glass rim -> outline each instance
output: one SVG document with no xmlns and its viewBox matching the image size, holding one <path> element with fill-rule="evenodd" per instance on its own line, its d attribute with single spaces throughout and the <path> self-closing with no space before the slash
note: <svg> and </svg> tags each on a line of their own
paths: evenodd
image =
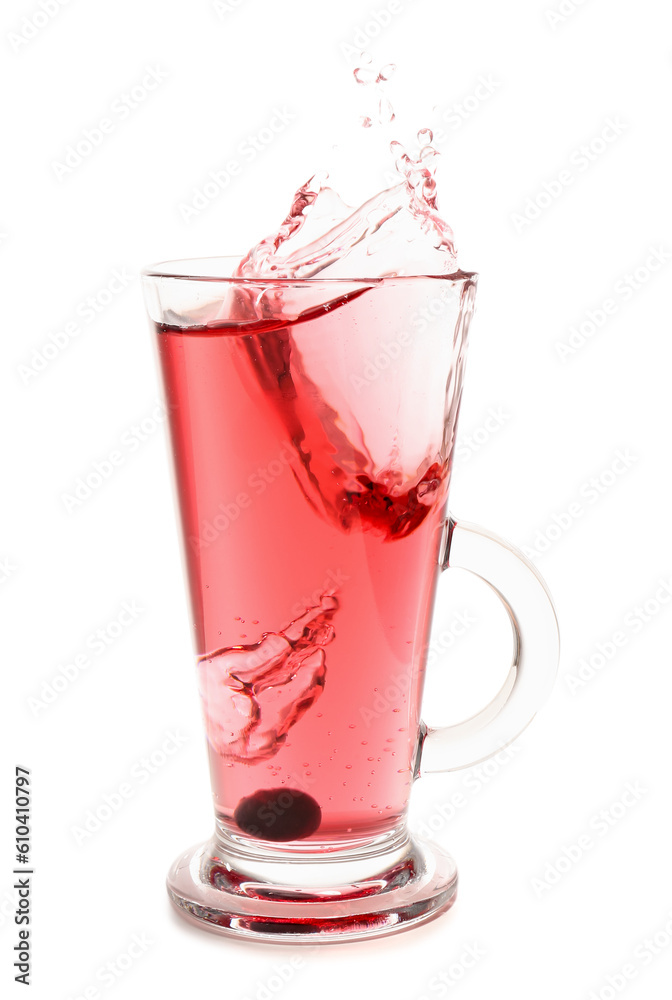
<svg viewBox="0 0 672 1000">
<path fill-rule="evenodd" d="M 141 269 L 141 277 L 190 281 L 224 283 L 247 285 L 306 285 L 322 283 L 341 284 L 381 285 L 393 282 L 406 282 L 422 280 L 450 281 L 456 283 L 470 280 L 474 282 L 479 278 L 477 272 L 470 272 L 459 269 L 448 274 L 393 275 L 378 277 L 329 277 L 317 275 L 297 278 L 279 277 L 245 277 L 198 273 L 204 269 L 205 262 L 229 262 L 234 266 L 240 262 L 245 255 L 233 256 L 218 256 L 187 258 L 163 261 Z"/>
</svg>

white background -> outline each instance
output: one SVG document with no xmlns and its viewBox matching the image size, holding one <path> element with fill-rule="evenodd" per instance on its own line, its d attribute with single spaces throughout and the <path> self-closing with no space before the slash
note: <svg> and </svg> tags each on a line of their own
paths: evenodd
<svg viewBox="0 0 672 1000">
<path fill-rule="evenodd" d="M 5 0 L 0 17 L 4 137 L 0 256 L 3 278 L 1 614 L 3 624 L 2 837 L 0 844 L 0 958 L 3 982 L 12 976 L 13 765 L 31 767 L 34 802 L 33 997 L 55 999 L 81 997 L 200 996 L 227 998 L 381 996 L 394 1000 L 440 996 L 438 973 L 449 976 L 443 996 L 586 999 L 624 994 L 631 1000 L 668 997 L 672 975 L 672 864 L 670 860 L 670 353 L 672 12 L 664 0 L 564 0 L 404 0 L 372 47 L 376 60 L 398 63 L 397 94 L 416 126 L 442 126 L 441 208 L 455 229 L 462 265 L 482 275 L 461 422 L 462 448 L 453 479 L 451 509 L 531 549 L 555 597 L 564 641 L 556 693 L 507 758 L 479 773 L 427 777 L 414 787 L 413 822 L 428 825 L 459 862 L 462 894 L 451 913 L 420 930 L 370 943 L 310 951 L 247 945 L 192 930 L 170 912 L 162 881 L 173 856 L 211 831 L 209 791 L 163 425 L 153 417 L 160 391 L 136 273 L 152 260 L 243 251 L 278 222 L 295 188 L 328 160 L 334 138 L 346 134 L 369 97 L 351 79 L 353 48 L 387 3 L 244 0 L 217 8 L 205 0 L 72 0 L 46 20 L 31 0 Z M 431 721 L 453 720 L 486 700 L 506 662 L 506 632 L 498 610 L 481 589 L 454 579 L 443 588 L 439 630 L 466 609 L 478 620 L 429 678 L 450 702 Z M 273 116 L 276 107 L 295 117 L 285 130 L 187 224 L 179 208 Z M 173 732 L 187 739 L 146 782 L 132 778 L 133 796 L 97 832 L 79 839 L 75 831 Z M 121 445 L 124 463 L 84 501 L 68 508 L 64 496 Z M 125 601 L 143 610 L 100 656 L 86 646 L 90 634 L 114 621 Z M 98 147 L 66 173 L 55 165 L 105 116 L 113 125 Z M 90 664 L 45 708 L 33 704 L 73 658 L 88 650 Z M 80 303 L 106 288 L 115 268 L 134 277 L 90 323 Z M 152 943 L 110 987 L 98 970 L 123 958 L 135 933 Z M 151 67 L 163 78 L 129 114 L 114 110 Z M 551 885 L 555 864 L 582 836 L 592 846 Z M 74 321 L 79 330 L 38 369 L 48 339 Z M 455 983 L 466 944 L 483 956 Z M 295 959 L 301 962 L 281 992 L 274 976 Z M 571 353 L 560 348 L 581 324 L 585 335 Z M 621 134 L 599 142 L 609 118 Z M 640 790 L 620 807 L 629 782 Z M 605 299 L 616 305 L 597 326 Z M 505 415 L 486 425 L 491 407 Z"/>
</svg>

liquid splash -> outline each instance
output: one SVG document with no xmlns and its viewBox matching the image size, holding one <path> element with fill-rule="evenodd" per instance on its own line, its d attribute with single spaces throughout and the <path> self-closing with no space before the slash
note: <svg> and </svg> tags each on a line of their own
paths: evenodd
<svg viewBox="0 0 672 1000">
<path fill-rule="evenodd" d="M 198 679 L 204 710 L 208 739 L 213 749 L 224 758 L 249 764 L 270 759 L 279 751 L 291 727 L 295 725 L 322 693 L 326 676 L 326 656 L 324 648 L 335 638 L 335 632 L 331 620 L 338 607 L 337 597 L 330 593 L 322 596 L 319 605 L 308 610 L 278 633 L 265 633 L 256 644 L 227 647 L 202 655 L 197 661 Z"/>
<path fill-rule="evenodd" d="M 324 277 L 380 278 L 390 276 L 451 274 L 457 270 L 457 254 L 452 229 L 439 213 L 435 175 L 440 155 L 434 146 L 432 131 L 424 127 L 417 134 L 418 151 L 410 151 L 394 139 L 389 147 L 400 182 L 374 195 L 357 208 L 347 205 L 328 183 L 328 173 L 316 173 L 296 191 L 288 213 L 279 228 L 250 250 L 235 272 L 237 277 L 308 278 L 318 275 Z M 385 86 L 393 77 L 396 68 L 392 63 L 376 69 L 369 56 L 353 71 L 357 84 L 376 90 L 377 117 L 365 116 L 360 123 L 366 128 L 389 125 L 397 120 Z"/>
<path fill-rule="evenodd" d="M 310 506 L 345 531 L 357 527 L 383 534 L 388 541 L 406 536 L 420 524 L 432 506 L 444 499 L 449 466 L 429 453 L 411 478 L 392 464 L 376 471 L 361 428 L 348 416 L 349 434 L 343 432 L 345 412 L 337 413 L 310 376 L 289 322 L 298 318 L 298 303 L 306 309 L 305 287 L 297 297 L 290 280 L 312 278 L 353 278 L 377 281 L 385 277 L 454 274 L 458 265 L 452 228 L 439 215 L 435 175 L 439 157 L 429 128 L 417 132 L 417 150 L 411 152 L 395 139 L 388 145 L 400 183 L 378 193 L 353 210 L 328 183 L 328 174 L 315 174 L 295 192 L 288 214 L 278 229 L 253 247 L 237 267 L 236 276 L 246 279 L 289 279 L 288 283 L 235 287 L 236 305 L 226 304 L 230 314 L 248 323 L 270 324 L 258 336 L 250 326 L 250 335 L 240 342 L 240 377 L 262 383 L 266 401 L 281 418 L 293 447 L 292 470 Z M 390 126 L 396 118 L 385 88 L 397 69 L 392 63 L 377 68 L 367 55 L 354 71 L 355 82 L 373 93 L 378 110 L 361 122 L 365 127 Z M 315 283 L 315 314 L 344 303 L 330 294 L 326 284 Z M 358 284 L 345 297 L 352 299 L 368 290 Z"/>
<path fill-rule="evenodd" d="M 386 540 L 400 539 L 416 529 L 434 504 L 443 502 L 450 464 L 429 453 L 413 474 L 405 473 L 393 463 L 375 470 L 362 430 L 347 413 L 348 434 L 344 432 L 346 412 L 337 413 L 310 375 L 289 322 L 298 318 L 299 302 L 304 311 L 308 301 L 305 287 L 298 296 L 290 281 L 311 278 L 354 278 L 374 281 L 397 276 L 454 274 L 458 265 L 452 228 L 439 215 L 435 175 L 439 157 L 429 128 L 417 132 L 417 149 L 411 152 L 395 139 L 388 145 L 400 183 L 374 195 L 356 209 L 347 205 L 329 184 L 327 173 L 315 174 L 295 192 L 288 214 L 278 229 L 254 246 L 240 263 L 234 276 L 246 279 L 286 279 L 287 284 L 237 285 L 235 307 L 227 303 L 228 315 L 249 323 L 250 335 L 241 340 L 238 366 L 242 378 L 263 384 L 265 400 L 281 419 L 294 450 L 290 463 L 299 486 L 311 507 L 347 533 L 355 527 L 383 534 Z M 372 92 L 378 110 L 361 122 L 366 127 L 393 125 L 396 117 L 386 91 L 396 69 L 392 63 L 376 68 L 370 56 L 364 56 L 353 74 L 356 83 Z M 343 299 L 330 294 L 327 284 L 314 283 L 315 315 L 332 309 L 367 292 L 366 285 L 354 285 Z M 267 325 L 257 336 L 253 323 Z M 302 311 L 301 320 L 311 316 Z"/>
<path fill-rule="evenodd" d="M 435 173 L 438 153 L 431 144 L 432 132 L 423 128 L 418 134 L 419 152 L 414 159 L 399 142 L 392 142 L 390 149 L 395 158 L 395 169 L 404 177 L 400 183 L 377 194 L 353 211 L 328 184 L 328 175 L 313 175 L 295 194 L 288 214 L 277 231 L 267 237 L 251 250 L 238 267 L 236 276 L 246 278 L 264 277 L 296 279 L 319 277 L 375 278 L 406 275 L 437 275 L 454 273 L 458 266 L 453 231 L 438 213 Z"/>
</svg>

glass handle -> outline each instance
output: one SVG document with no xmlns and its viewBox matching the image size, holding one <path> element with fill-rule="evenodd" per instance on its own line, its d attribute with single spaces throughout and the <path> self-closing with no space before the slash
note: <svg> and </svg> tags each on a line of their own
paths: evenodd
<svg viewBox="0 0 672 1000">
<path fill-rule="evenodd" d="M 422 725 L 423 739 L 420 763 L 420 773 L 444 772 L 472 766 L 490 757 L 513 741 L 527 726 L 552 690 L 559 660 L 559 631 L 553 604 L 545 583 L 535 568 L 523 554 L 498 537 L 476 526 L 455 521 L 450 517 L 445 523 L 440 556 L 441 569 L 457 568 L 466 570 L 482 579 L 500 598 L 510 618 L 514 639 L 513 660 L 504 684 L 491 703 L 469 719 L 454 725 L 435 729 Z"/>
</svg>

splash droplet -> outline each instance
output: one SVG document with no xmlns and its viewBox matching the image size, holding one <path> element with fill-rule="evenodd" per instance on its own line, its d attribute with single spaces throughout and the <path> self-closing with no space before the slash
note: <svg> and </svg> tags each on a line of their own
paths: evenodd
<svg viewBox="0 0 672 1000">
<path fill-rule="evenodd" d="M 358 67 L 353 71 L 353 75 L 357 83 L 364 85 L 369 85 L 376 82 L 377 78 L 375 73 L 370 69 L 363 67 Z"/>
<path fill-rule="evenodd" d="M 377 83 L 386 82 L 390 80 L 393 76 L 396 70 L 396 65 L 391 63 L 387 64 L 380 69 L 377 79 Z"/>
<path fill-rule="evenodd" d="M 389 124 L 395 121 L 396 117 L 392 106 L 390 102 L 387 98 L 381 96 L 378 109 L 379 113 L 379 117 L 381 124 Z"/>
</svg>

